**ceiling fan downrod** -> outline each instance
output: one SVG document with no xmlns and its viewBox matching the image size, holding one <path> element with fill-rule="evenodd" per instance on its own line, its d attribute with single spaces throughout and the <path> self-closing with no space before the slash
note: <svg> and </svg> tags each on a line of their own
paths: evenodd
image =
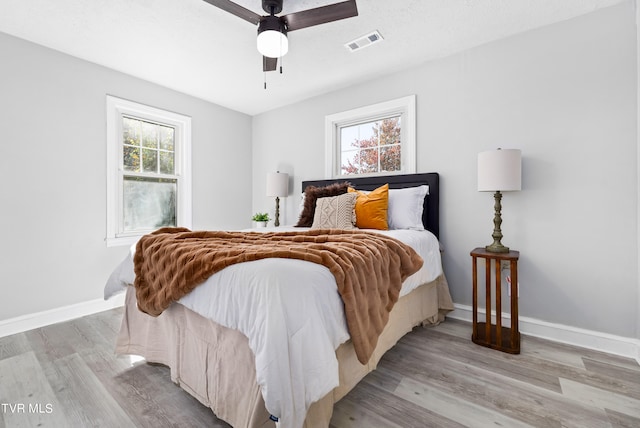
<svg viewBox="0 0 640 428">
<path fill-rule="evenodd" d="M 281 12 L 283 7 L 283 0 L 262 0 L 262 7 L 265 12 L 270 14 L 272 16 Z"/>
</svg>

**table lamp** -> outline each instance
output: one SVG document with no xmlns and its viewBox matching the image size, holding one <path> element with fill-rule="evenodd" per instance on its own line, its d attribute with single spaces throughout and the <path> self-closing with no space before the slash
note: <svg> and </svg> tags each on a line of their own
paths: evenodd
<svg viewBox="0 0 640 428">
<path fill-rule="evenodd" d="M 503 236 L 500 226 L 502 222 L 501 215 L 501 206 L 502 192 L 511 191 L 517 191 L 521 190 L 521 150 L 517 149 L 498 149 L 482 152 L 478 154 L 478 191 L 489 191 L 494 192 L 495 208 L 494 220 L 493 243 L 485 247 L 486 251 L 497 253 L 505 253 L 509 252 L 509 248 L 500 243 Z"/>
<path fill-rule="evenodd" d="M 288 192 L 288 182 L 289 178 L 288 174 L 277 171 L 276 173 L 268 173 L 266 183 L 266 196 L 271 197 L 275 197 L 276 205 L 274 226 L 278 227 L 280 225 L 279 216 L 279 198 L 287 196 Z"/>
</svg>

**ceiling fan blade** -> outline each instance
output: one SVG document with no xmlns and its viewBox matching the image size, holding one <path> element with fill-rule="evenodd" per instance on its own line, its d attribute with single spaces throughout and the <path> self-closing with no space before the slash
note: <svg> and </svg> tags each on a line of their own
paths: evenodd
<svg viewBox="0 0 640 428">
<path fill-rule="evenodd" d="M 282 16 L 281 18 L 287 23 L 288 31 L 292 31 L 322 24 L 347 18 L 357 16 L 358 12 L 355 0 L 349 0 L 312 9 L 305 10 Z"/>
<path fill-rule="evenodd" d="M 206 2 L 223 10 L 232 14 L 253 24 L 257 25 L 261 18 L 261 16 L 229 0 L 203 0 Z"/>
<path fill-rule="evenodd" d="M 263 57 L 263 70 L 264 72 L 276 70 L 277 66 L 277 58 L 272 58 L 264 56 Z"/>
</svg>

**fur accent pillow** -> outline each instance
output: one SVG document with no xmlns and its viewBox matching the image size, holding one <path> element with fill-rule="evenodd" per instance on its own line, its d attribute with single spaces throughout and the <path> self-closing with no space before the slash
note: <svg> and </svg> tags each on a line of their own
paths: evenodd
<svg viewBox="0 0 640 428">
<path fill-rule="evenodd" d="M 308 186 L 305 190 L 304 207 L 301 213 L 296 227 L 312 227 L 313 222 L 317 198 L 336 196 L 346 193 L 350 183 L 346 182 L 341 182 L 322 187 Z"/>
</svg>

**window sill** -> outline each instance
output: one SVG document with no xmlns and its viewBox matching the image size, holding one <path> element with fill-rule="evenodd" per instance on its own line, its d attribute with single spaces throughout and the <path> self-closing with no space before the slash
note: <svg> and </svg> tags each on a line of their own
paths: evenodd
<svg viewBox="0 0 640 428">
<path fill-rule="evenodd" d="M 116 237 L 110 237 L 105 239 L 106 245 L 107 247 L 130 246 L 136 243 L 140 239 L 142 235 L 134 235 L 136 236 Z"/>
</svg>

